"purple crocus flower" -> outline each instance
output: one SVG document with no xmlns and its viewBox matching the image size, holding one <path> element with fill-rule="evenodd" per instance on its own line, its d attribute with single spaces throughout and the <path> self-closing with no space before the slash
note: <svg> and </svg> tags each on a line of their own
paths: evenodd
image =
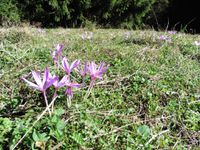
<svg viewBox="0 0 200 150">
<path fill-rule="evenodd" d="M 77 67 L 79 65 L 80 61 L 81 60 L 77 60 L 73 61 L 71 65 L 70 66 L 66 57 L 64 57 L 62 61 L 63 68 L 65 72 L 69 75 L 73 69 Z"/>
<path fill-rule="evenodd" d="M 21 78 L 27 83 L 28 83 L 29 86 L 33 88 L 42 92 L 44 92 L 55 82 L 57 81 L 55 80 L 59 79 L 55 76 L 52 78 L 50 78 L 49 73 L 50 75 L 49 70 L 50 69 L 46 68 L 44 73 L 43 80 L 41 80 L 41 77 L 39 73 L 38 72 L 32 71 L 32 75 L 36 83 L 36 84 L 31 82 L 24 78 Z"/>
<path fill-rule="evenodd" d="M 90 74 L 91 80 L 93 81 L 97 79 L 97 78 L 102 79 L 103 79 L 102 76 L 104 72 L 108 69 L 109 65 L 105 66 L 105 63 L 101 63 L 99 67 L 98 68 L 97 70 L 97 65 L 93 62 L 92 61 L 89 65 L 88 70 Z"/>
<path fill-rule="evenodd" d="M 59 78 L 57 76 L 57 80 L 53 83 L 54 89 L 55 87 L 55 92 L 61 87 L 65 86 L 65 82 L 68 80 L 66 74 L 59 82 Z M 56 75 L 52 76 L 50 73 L 50 76 L 49 74 L 50 78 L 54 78 L 55 76 Z"/>
<path fill-rule="evenodd" d="M 22 78 L 29 86 L 33 88 L 42 92 L 45 100 L 46 106 L 47 108 L 48 106 L 48 102 L 46 94 L 46 90 L 59 79 L 57 78 L 59 77 L 55 76 L 51 78 L 50 73 L 48 68 L 46 68 L 44 73 L 43 80 L 41 80 L 41 78 L 40 74 L 34 71 L 32 71 L 32 75 L 36 83 L 36 84 L 29 81 L 24 78 Z M 49 108 L 48 109 L 49 114 L 51 117 L 51 112 Z"/>
<path fill-rule="evenodd" d="M 169 40 L 171 39 L 169 37 L 165 35 L 161 35 L 159 38 L 159 39 L 164 41 Z"/>
<path fill-rule="evenodd" d="M 67 87 L 65 94 L 67 94 L 71 100 L 72 96 L 73 98 L 73 93 L 72 88 L 80 88 L 81 85 L 80 84 L 71 82 L 69 78 L 68 77 L 65 83 L 65 84 Z"/>
<path fill-rule="evenodd" d="M 53 96 L 53 98 L 54 100 L 57 96 L 57 92 L 59 88 L 65 86 L 65 84 L 68 80 L 67 75 L 66 75 L 59 81 L 58 77 L 57 79 L 53 84 L 53 85 L 55 89 Z M 54 107 L 54 102 L 52 105 L 52 112 Z M 56 75 L 53 76 L 52 77 L 50 73 L 50 78 L 54 78 L 55 76 Z"/>
<path fill-rule="evenodd" d="M 62 51 L 64 47 L 64 45 L 63 44 L 59 44 L 56 46 L 56 50 L 52 53 L 52 56 L 54 60 L 55 64 L 57 64 L 60 58 L 61 60 L 62 58 Z"/>
<path fill-rule="evenodd" d="M 77 68 L 76 71 L 81 75 L 82 79 L 83 80 L 86 75 L 88 71 L 88 63 L 86 61 L 85 64 L 81 67 Z"/>
<path fill-rule="evenodd" d="M 160 37 L 159 35 L 159 40 L 166 41 L 167 42 L 171 42 L 171 38 L 165 35 L 161 35 Z"/>
</svg>

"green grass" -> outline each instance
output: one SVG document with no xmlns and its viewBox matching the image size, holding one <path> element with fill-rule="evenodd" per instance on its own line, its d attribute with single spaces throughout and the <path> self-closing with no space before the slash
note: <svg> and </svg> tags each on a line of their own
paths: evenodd
<svg viewBox="0 0 200 150">
<path fill-rule="evenodd" d="M 179 33 L 175 35 L 169 35 L 172 39 L 171 43 L 158 40 L 159 35 L 168 34 L 163 32 L 147 31 L 130 31 L 131 35 L 127 40 L 124 37 L 125 30 L 94 30 L 94 37 L 92 40 L 82 41 L 81 36 L 85 30 L 83 29 L 45 29 L 45 33 L 39 33 L 36 28 L 26 27 L 20 28 L 0 29 L 0 149 L 11 149 L 32 125 L 45 108 L 44 101 L 40 93 L 29 88 L 20 78 L 32 70 L 43 70 L 46 66 L 50 67 L 51 71 L 56 71 L 51 56 L 51 52 L 59 42 L 65 45 L 63 53 L 71 60 L 77 59 L 86 60 L 94 60 L 97 62 L 103 61 L 110 65 L 103 81 L 99 81 L 88 98 L 83 99 L 87 89 L 83 89 L 75 91 L 75 95 L 72 101 L 72 105 L 69 109 L 66 104 L 66 97 L 62 95 L 56 101 L 54 114 L 50 118 L 47 113 L 36 125 L 19 145 L 17 149 L 51 149 L 56 146 L 60 149 L 180 149 L 197 149 L 200 145 L 200 104 L 199 100 L 200 96 L 200 47 L 198 48 L 193 44 L 195 40 L 200 40 L 200 35 L 190 35 Z"/>
</svg>

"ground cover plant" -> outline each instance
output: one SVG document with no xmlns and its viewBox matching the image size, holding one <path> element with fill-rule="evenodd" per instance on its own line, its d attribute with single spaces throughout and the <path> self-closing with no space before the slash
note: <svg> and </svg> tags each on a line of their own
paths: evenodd
<svg viewBox="0 0 200 150">
<path fill-rule="evenodd" d="M 41 29 L 29 27 L 22 28 L 0 28 L 0 129 L 0 149 L 112 149 L 198 149 L 200 142 L 200 100 L 199 102 L 200 84 L 200 48 L 199 46 L 200 36 L 196 35 L 189 35 L 173 31 L 167 32 L 158 32 L 145 30 L 141 31 L 116 30 L 112 29 L 107 30 L 97 29 L 90 31 L 86 29 Z M 35 83 L 30 72 L 43 73 L 48 68 L 51 73 L 52 79 L 56 74 L 61 80 L 64 75 L 71 73 L 71 81 L 76 81 L 76 83 L 84 83 L 80 88 L 73 89 L 73 97 L 70 102 L 67 100 L 69 93 L 65 95 L 66 86 L 56 90 L 57 97 L 52 108 L 47 106 L 51 104 L 55 89 L 53 85 L 46 90 L 47 100 L 48 104 L 46 104 L 42 93 L 29 87 L 25 80 Z M 61 63 L 67 61 L 72 62 L 77 59 L 83 64 L 86 62 L 92 64 L 92 60 L 97 64 L 104 62 L 110 66 L 102 76 L 104 80 L 96 80 L 88 95 L 88 90 L 91 79 L 90 74 L 85 77 L 83 82 L 84 66 L 76 66 L 72 73 L 67 66 L 64 71 Z M 59 50 L 62 49 L 63 58 L 60 58 Z M 46 110 L 42 117 L 39 116 Z M 51 111 L 49 116 L 48 108 Z M 20 141 L 25 134 L 27 133 L 25 137 Z M 19 141 L 21 142 L 15 147 Z"/>
</svg>

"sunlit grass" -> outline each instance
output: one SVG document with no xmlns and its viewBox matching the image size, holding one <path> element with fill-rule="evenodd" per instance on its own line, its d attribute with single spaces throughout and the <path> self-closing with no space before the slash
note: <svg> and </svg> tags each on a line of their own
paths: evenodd
<svg viewBox="0 0 200 150">
<path fill-rule="evenodd" d="M 57 44 L 61 43 L 65 45 L 63 54 L 70 59 L 90 60 L 103 61 L 110 65 L 103 81 L 97 82 L 88 99 L 83 99 L 87 89 L 80 91 L 76 91 L 70 108 L 67 107 L 67 100 L 65 96 L 59 96 L 55 104 L 55 112 L 52 118 L 47 115 L 39 121 L 34 128 L 17 148 L 21 149 L 42 148 L 51 149 L 56 146 L 60 149 L 161 149 L 188 149 L 198 148 L 199 144 L 200 120 L 199 115 L 200 99 L 200 47 L 195 46 L 193 41 L 199 41 L 200 36 L 196 35 L 190 35 L 179 33 L 172 35 L 168 33 L 147 30 L 141 31 L 130 31 L 127 38 L 127 30 L 101 29 L 92 31 L 93 35 L 92 39 L 83 40 L 81 36 L 85 33 L 86 29 L 44 29 L 42 33 L 35 28 L 26 27 L 20 28 L 0 29 L 0 130 L 0 149 L 5 149 L 12 148 L 16 143 L 31 126 L 38 116 L 45 108 L 42 97 L 39 93 L 28 88 L 24 82 L 20 79 L 22 75 L 27 74 L 32 70 L 43 70 L 47 65 L 52 70 L 54 70 L 51 54 Z M 171 41 L 159 40 L 160 35 L 166 35 L 170 37 Z"/>
</svg>

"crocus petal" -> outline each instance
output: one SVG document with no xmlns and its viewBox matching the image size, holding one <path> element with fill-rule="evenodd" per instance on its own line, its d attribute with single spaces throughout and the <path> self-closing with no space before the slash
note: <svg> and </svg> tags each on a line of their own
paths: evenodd
<svg viewBox="0 0 200 150">
<path fill-rule="evenodd" d="M 89 64 L 88 70 L 91 74 L 92 71 L 92 67 L 90 62 Z"/>
<path fill-rule="evenodd" d="M 58 88 L 59 78 L 58 76 L 54 75 L 52 76 L 50 72 L 49 73 L 49 77 L 48 82 L 54 78 L 56 77 L 57 79 L 53 84 L 53 85 L 55 88 L 56 90 Z"/>
<path fill-rule="evenodd" d="M 58 87 L 58 80 L 56 80 L 53 84 L 53 85 L 55 88 L 56 90 Z"/>
<path fill-rule="evenodd" d="M 95 73 L 96 69 L 96 65 L 93 61 L 91 64 L 91 66 L 92 72 Z"/>
<path fill-rule="evenodd" d="M 101 63 L 98 69 L 98 71 L 100 71 L 104 65 L 104 63 Z"/>
<path fill-rule="evenodd" d="M 84 67 L 84 72 L 86 73 L 88 69 L 88 68 L 87 64 L 89 63 L 85 62 Z"/>
<path fill-rule="evenodd" d="M 99 78 L 100 79 L 104 79 L 102 77 L 102 73 L 98 71 L 99 72 L 97 72 L 92 76 L 90 76 L 94 79 Z"/>
<path fill-rule="evenodd" d="M 62 61 L 62 64 L 65 71 L 69 74 L 70 72 L 70 67 L 66 57 L 64 57 Z"/>
<path fill-rule="evenodd" d="M 88 71 L 88 67 L 87 64 L 89 63 L 85 62 L 84 67 L 81 73 L 80 73 L 82 77 L 83 78 L 84 78 Z"/>
<path fill-rule="evenodd" d="M 49 71 L 48 77 L 49 79 L 55 77 L 55 74 L 53 77 Z"/>
<path fill-rule="evenodd" d="M 58 82 L 57 87 L 58 88 L 65 86 L 65 83 L 63 82 Z"/>
<path fill-rule="evenodd" d="M 40 73 L 38 73 L 34 71 L 32 71 L 32 73 L 33 77 L 37 84 L 37 85 L 41 86 L 42 85 L 41 78 L 39 74 Z"/>
<path fill-rule="evenodd" d="M 38 86 L 35 84 L 29 81 L 24 78 L 22 78 L 29 86 L 37 90 L 40 90 L 39 86 Z"/>
<path fill-rule="evenodd" d="M 74 61 L 73 61 L 70 67 L 70 71 L 74 68 L 75 68 L 79 65 L 80 61 L 81 60 L 76 60 Z"/>
<path fill-rule="evenodd" d="M 96 64 L 93 62 L 92 61 L 89 65 L 89 69 L 88 67 L 90 74 L 95 74 L 96 70 Z"/>
<path fill-rule="evenodd" d="M 58 80 L 59 80 L 58 76 L 54 75 L 52 77 L 52 75 L 48 70 L 48 76 L 44 77 L 44 78 L 48 77 L 47 78 L 43 85 L 43 89 L 44 87 L 47 88 L 45 87 L 49 85 L 46 85 L 50 82 L 52 82 L 50 81 L 54 79 L 54 78 L 58 79 L 54 82 L 53 83 L 54 87 L 57 88 Z"/>
<path fill-rule="evenodd" d="M 71 87 L 67 87 L 65 94 L 69 95 L 72 99 L 73 96 L 72 88 Z"/>
<path fill-rule="evenodd" d="M 53 59 L 56 64 L 57 64 L 59 59 L 62 58 L 62 50 L 64 46 L 63 44 L 58 44 L 56 47 L 56 49 L 52 54 Z"/>
<path fill-rule="evenodd" d="M 63 87 L 64 86 L 66 82 L 70 82 L 67 80 L 69 80 L 67 76 L 65 75 L 60 81 L 60 83 L 59 81 L 57 86 L 59 87 Z"/>
<path fill-rule="evenodd" d="M 56 46 L 56 50 L 58 53 L 61 52 L 64 46 L 63 44 L 59 44 Z"/>
<path fill-rule="evenodd" d="M 66 82 L 69 82 L 69 79 L 67 75 L 66 75 L 59 81 L 64 83 Z"/>
<path fill-rule="evenodd" d="M 53 51 L 52 56 L 54 58 L 56 58 L 56 51 Z"/>
<path fill-rule="evenodd" d="M 81 84 L 75 83 L 71 83 L 71 87 L 76 88 L 80 88 L 81 86 Z"/>
<path fill-rule="evenodd" d="M 52 85 L 54 85 L 52 84 L 58 80 L 58 77 L 57 76 L 45 82 L 44 87 L 43 85 L 43 90 L 49 89 L 48 88 Z"/>
<path fill-rule="evenodd" d="M 46 68 L 44 73 L 43 80 L 43 87 L 44 85 L 47 81 L 49 78 L 49 70 L 50 69 Z"/>
<path fill-rule="evenodd" d="M 109 65 L 107 65 L 107 66 L 101 69 L 100 72 L 102 74 L 108 69 Z"/>
<path fill-rule="evenodd" d="M 87 63 L 86 61 L 84 65 L 82 69 L 82 66 L 81 66 L 77 68 L 75 68 L 75 72 L 76 70 L 82 77 L 86 77 L 84 76 L 88 73 L 86 72 L 89 71 L 87 64 Z"/>
</svg>

